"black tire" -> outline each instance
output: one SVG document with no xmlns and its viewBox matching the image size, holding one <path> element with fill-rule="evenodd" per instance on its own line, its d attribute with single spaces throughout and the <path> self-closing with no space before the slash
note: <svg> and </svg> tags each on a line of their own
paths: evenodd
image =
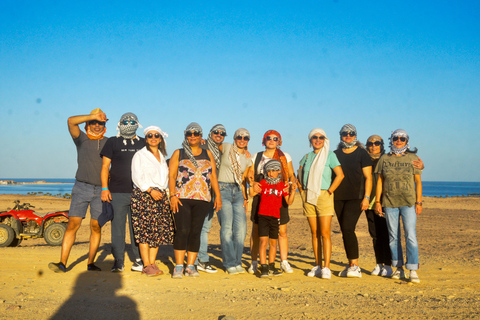
<svg viewBox="0 0 480 320">
<path fill-rule="evenodd" d="M 0 224 L 0 247 L 7 247 L 11 245 L 15 238 L 15 233 L 13 229 L 9 226 L 5 224 Z"/>
<path fill-rule="evenodd" d="M 44 236 L 45 242 L 51 246 L 60 246 L 62 243 L 63 239 L 66 229 L 66 225 L 63 223 L 52 223 L 45 229 Z"/>
<path fill-rule="evenodd" d="M 12 247 L 16 247 L 20 245 L 23 239 L 24 238 L 14 238 L 14 239 L 10 245 L 8 246 Z"/>
</svg>

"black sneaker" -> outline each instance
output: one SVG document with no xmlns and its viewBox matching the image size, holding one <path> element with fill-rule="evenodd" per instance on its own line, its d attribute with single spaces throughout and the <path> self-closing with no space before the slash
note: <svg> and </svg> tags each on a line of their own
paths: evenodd
<svg viewBox="0 0 480 320">
<path fill-rule="evenodd" d="M 124 264 L 123 260 L 119 259 L 116 259 L 113 266 L 111 270 L 111 272 L 119 273 L 124 271 Z"/>
<path fill-rule="evenodd" d="M 203 262 L 199 261 L 197 266 L 197 270 L 202 271 L 208 273 L 216 273 L 218 270 L 211 266 L 209 262 Z"/>
<path fill-rule="evenodd" d="M 87 265 L 87 270 L 90 271 L 101 271 L 101 269 L 92 263 Z"/>
<path fill-rule="evenodd" d="M 131 271 L 135 271 L 142 272 L 144 267 L 143 263 L 141 259 L 137 259 L 133 264 L 131 268 Z"/>
<path fill-rule="evenodd" d="M 267 264 L 263 264 L 260 266 L 261 272 L 260 277 L 262 278 L 269 277 L 269 266 Z"/>
<path fill-rule="evenodd" d="M 56 273 L 65 273 L 66 271 L 66 267 L 62 262 L 56 263 L 52 263 L 54 262 L 50 263 L 49 262 L 48 268 Z"/>
<path fill-rule="evenodd" d="M 276 268 L 274 263 L 270 263 L 269 266 L 269 271 L 270 275 L 275 276 L 281 276 L 283 274 L 280 270 Z"/>
</svg>

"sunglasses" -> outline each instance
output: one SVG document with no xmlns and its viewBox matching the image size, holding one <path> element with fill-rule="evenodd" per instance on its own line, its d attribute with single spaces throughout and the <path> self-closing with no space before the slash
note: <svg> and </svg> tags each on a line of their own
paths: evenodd
<svg viewBox="0 0 480 320">
<path fill-rule="evenodd" d="M 367 142 L 366 146 L 369 147 L 374 146 L 372 145 L 379 146 L 381 145 L 381 142 L 380 141 L 376 141 L 374 142 Z"/>
<path fill-rule="evenodd" d="M 148 135 L 147 133 L 147 138 L 148 138 L 150 139 L 154 137 L 158 139 L 159 137 L 160 139 L 160 134 L 158 133 L 154 133 L 156 134 L 149 133 Z"/>
<path fill-rule="evenodd" d="M 240 136 L 238 136 L 234 139 L 239 140 L 249 141 L 251 139 L 247 136 L 242 136 L 244 137 Z"/>
<path fill-rule="evenodd" d="M 211 132 L 216 135 L 220 135 L 224 137 L 227 135 L 226 132 L 218 130 L 214 130 L 216 131 Z"/>
<path fill-rule="evenodd" d="M 200 132 L 196 131 L 194 132 L 188 132 L 184 135 L 187 137 L 191 137 L 193 136 L 198 137 L 200 136 Z"/>
<path fill-rule="evenodd" d="M 279 140 L 279 139 L 280 138 L 276 137 L 267 136 L 266 139 L 267 141 L 271 141 L 272 140 L 276 142 L 280 141 Z"/>
<path fill-rule="evenodd" d="M 346 136 L 355 137 L 356 135 L 356 133 L 354 132 L 342 132 L 341 135 L 343 137 L 348 137 Z"/>
<path fill-rule="evenodd" d="M 407 139 L 404 137 L 395 137 L 392 139 L 394 142 L 399 140 L 399 138 L 401 142 L 405 142 Z"/>
<path fill-rule="evenodd" d="M 101 126 L 105 126 L 106 122 L 94 120 L 90 121 L 89 120 L 89 125 L 95 125 L 97 124 Z"/>
<path fill-rule="evenodd" d="M 323 136 L 312 136 L 313 137 L 310 139 L 314 140 L 318 140 L 316 139 L 321 140 L 325 140 L 325 137 Z"/>
<path fill-rule="evenodd" d="M 129 125 L 127 124 L 134 125 L 137 123 L 137 122 L 133 120 L 128 121 L 126 120 L 127 121 L 122 121 L 123 126 L 124 125 Z"/>
</svg>

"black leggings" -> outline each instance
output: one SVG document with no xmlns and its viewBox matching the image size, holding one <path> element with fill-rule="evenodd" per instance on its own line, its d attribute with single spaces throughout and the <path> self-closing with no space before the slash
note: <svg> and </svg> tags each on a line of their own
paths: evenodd
<svg viewBox="0 0 480 320">
<path fill-rule="evenodd" d="M 361 207 L 362 199 L 355 199 L 353 200 L 334 200 L 334 207 L 337 217 L 342 233 L 344 246 L 348 260 L 359 259 L 359 254 L 358 241 L 355 232 L 356 225 L 362 212 Z"/>
<path fill-rule="evenodd" d="M 365 212 L 367 217 L 368 225 L 369 232 L 372 238 L 375 255 L 377 264 L 391 265 L 391 259 L 392 261 L 391 253 L 389 245 L 389 235 L 386 221 L 386 217 L 381 217 L 375 214 L 374 210 L 366 210 Z"/>
<path fill-rule="evenodd" d="M 186 250 L 190 252 L 198 252 L 200 245 L 200 235 L 206 215 L 210 207 L 210 203 L 206 201 L 187 199 L 180 199 L 183 205 L 179 205 L 179 211 L 175 215 L 175 221 L 177 229 L 175 234 L 173 246 L 175 250 Z"/>
</svg>

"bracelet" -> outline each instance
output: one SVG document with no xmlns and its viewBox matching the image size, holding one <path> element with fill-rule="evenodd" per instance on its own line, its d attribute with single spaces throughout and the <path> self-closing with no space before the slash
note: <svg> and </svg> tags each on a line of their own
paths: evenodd
<svg viewBox="0 0 480 320">
<path fill-rule="evenodd" d="M 328 188 L 327 190 L 328 194 L 331 195 L 332 195 L 332 193 Z"/>
<path fill-rule="evenodd" d="M 172 195 L 171 194 L 170 199 L 174 197 L 177 197 L 177 195 Z"/>
<path fill-rule="evenodd" d="M 378 204 L 376 203 L 380 204 L 382 202 L 379 201 L 375 201 L 375 204 Z"/>
<path fill-rule="evenodd" d="M 370 200 L 370 197 L 366 195 L 363 197 L 366 198 L 368 200 Z"/>
<path fill-rule="evenodd" d="M 422 202 L 415 202 L 415 205 L 422 206 Z"/>
<path fill-rule="evenodd" d="M 106 187 L 104 188 L 102 188 L 101 191 L 108 190 L 110 188 Z"/>
</svg>

